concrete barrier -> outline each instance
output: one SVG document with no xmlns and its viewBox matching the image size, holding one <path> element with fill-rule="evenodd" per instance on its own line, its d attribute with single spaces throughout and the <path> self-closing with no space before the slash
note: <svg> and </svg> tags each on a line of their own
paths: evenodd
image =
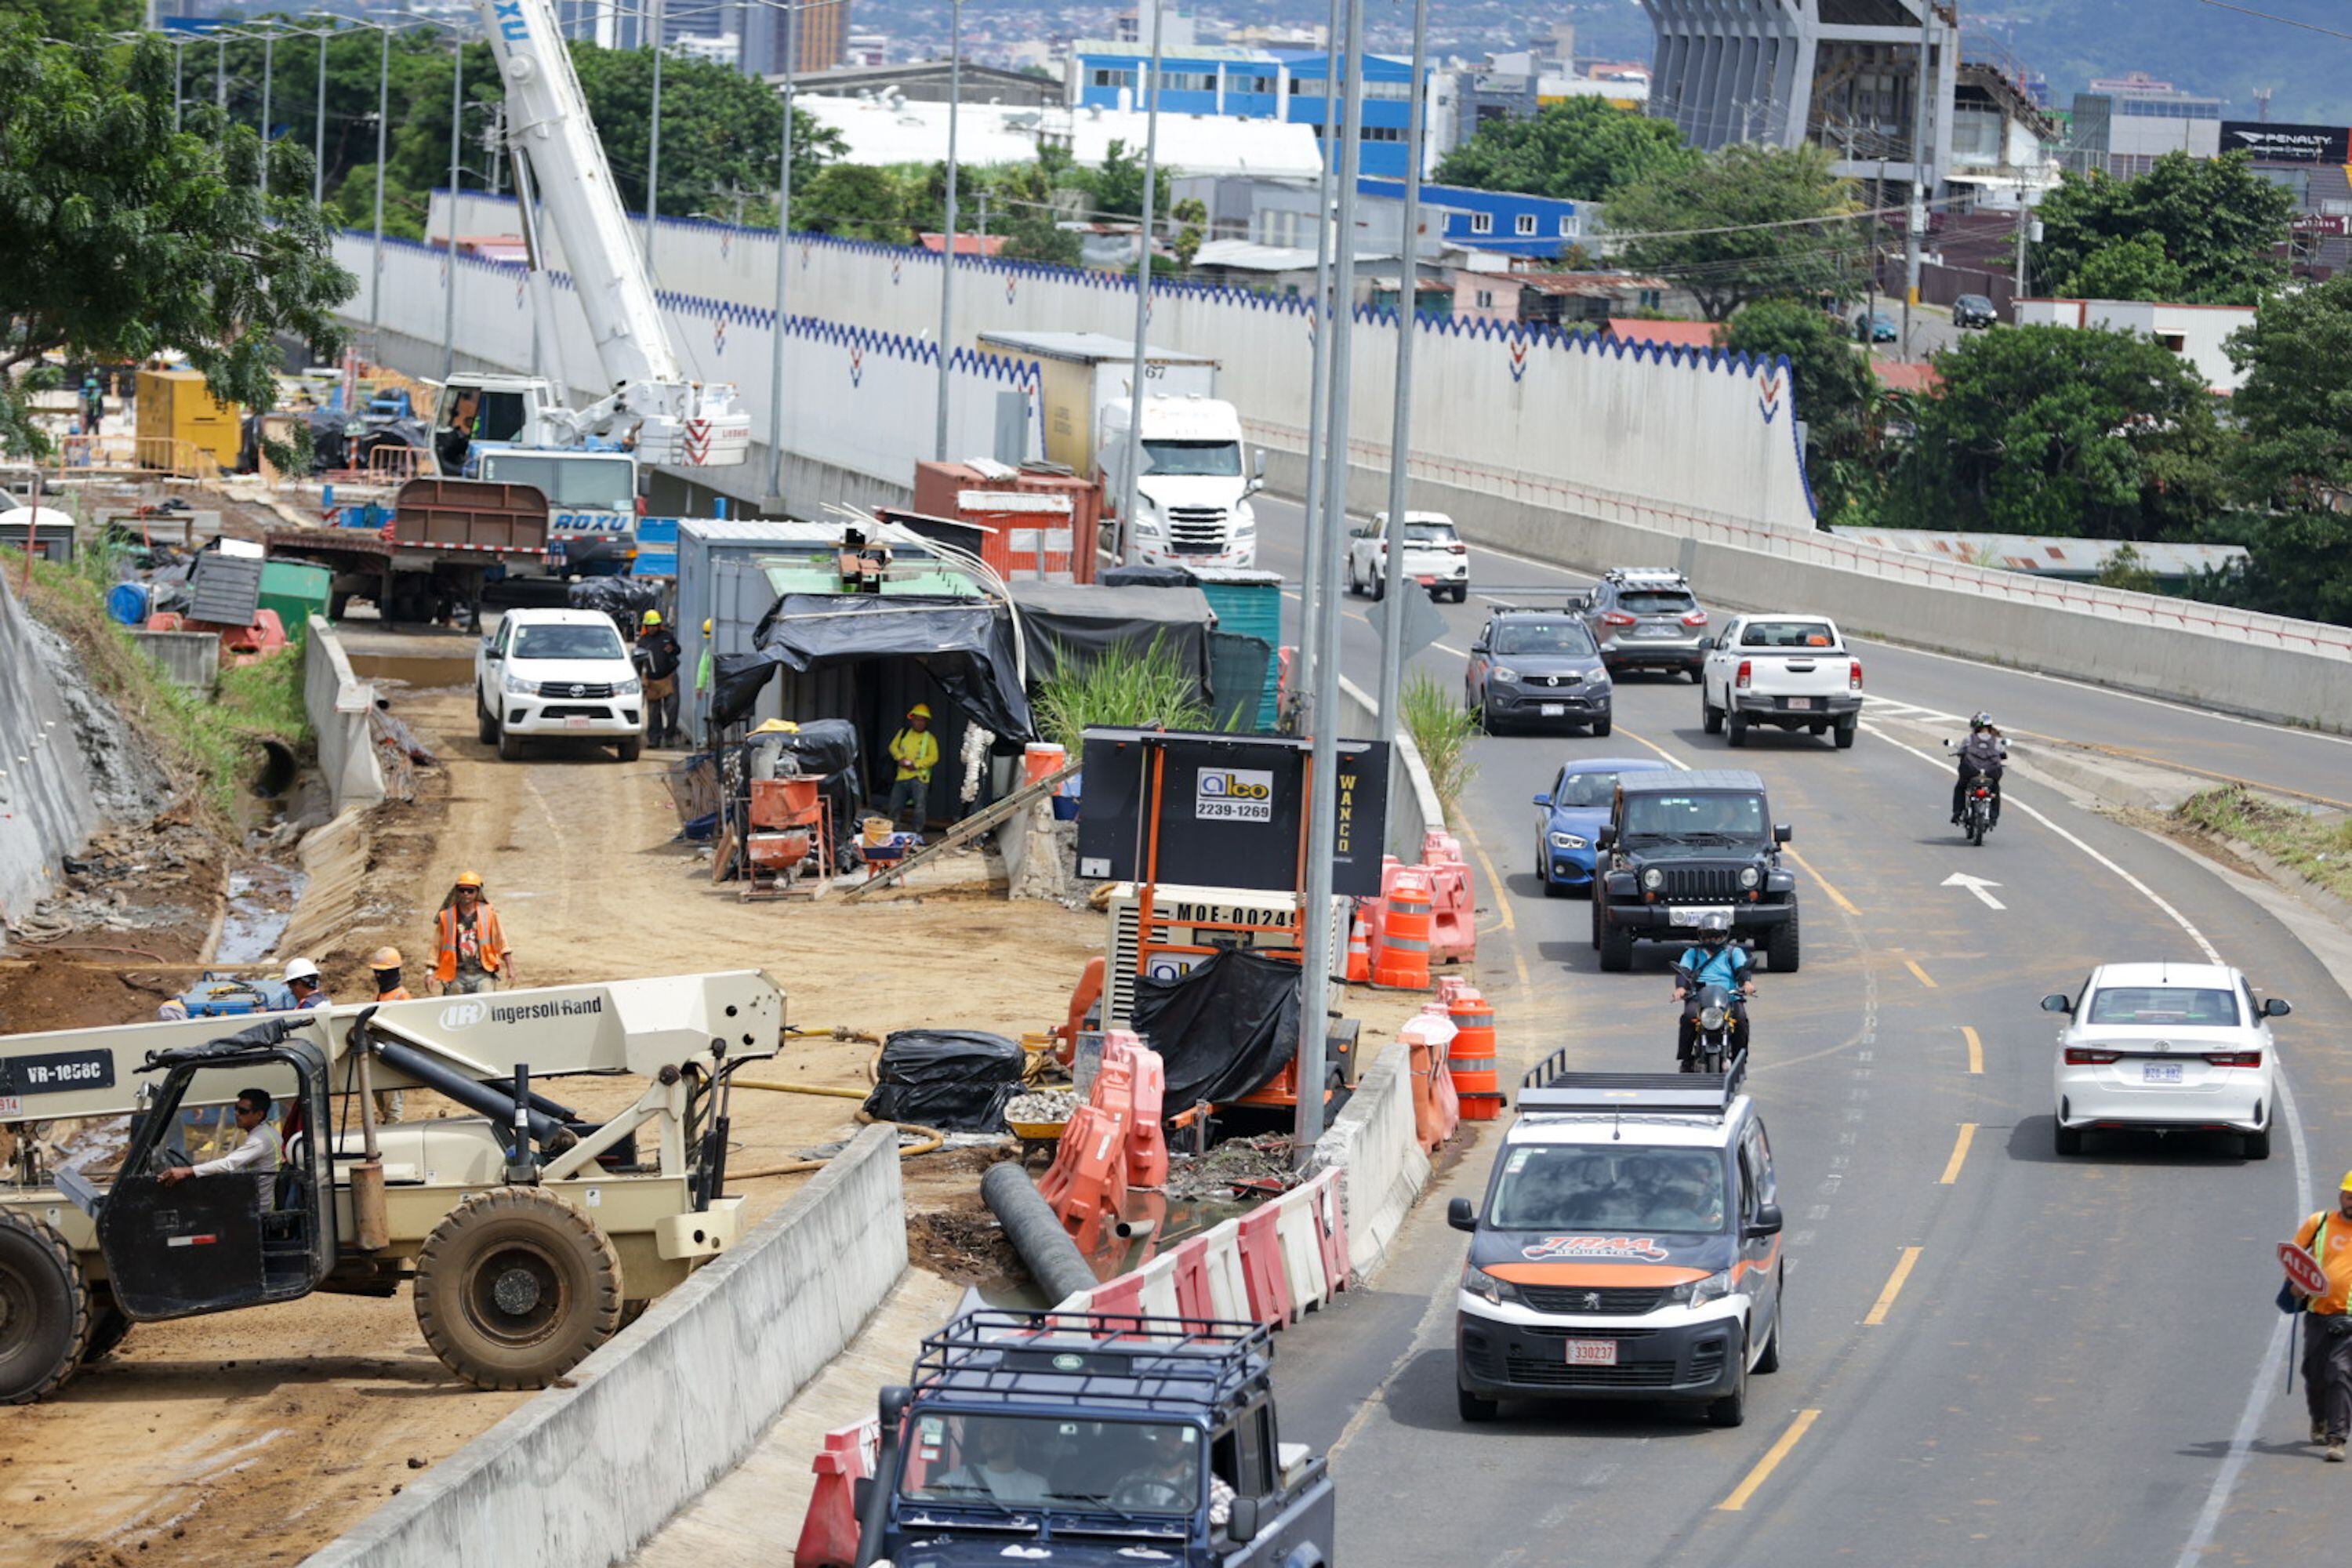
<svg viewBox="0 0 2352 1568">
<path fill-rule="evenodd" d="M 456 1564 L 498 1563 L 500 1568 L 604 1568 L 625 1559 L 669 1517 L 739 1463 L 793 1394 L 847 1345 L 905 1269 L 907 1252 L 895 1130 L 870 1127 L 748 1237 L 652 1307 L 635 1326 L 579 1365 L 565 1387 L 548 1390 L 439 1465 L 368 1520 L 306 1560 L 310 1568 L 449 1568 Z"/>
<path fill-rule="evenodd" d="M 156 631 L 134 627 L 130 635 L 138 646 L 176 686 L 210 694 L 218 678 L 220 644 L 217 635 L 208 632 Z"/>
<path fill-rule="evenodd" d="M 1371 1274 L 1384 1258 L 1405 1217 L 1430 1178 L 1431 1164 L 1416 1135 L 1408 1047 L 1393 1041 L 1361 1075 L 1353 1097 L 1316 1144 L 1311 1168 L 1339 1170 L 1352 1267 L 1360 1276 Z"/>
<path fill-rule="evenodd" d="M 305 707 L 316 736 L 320 771 L 329 786 L 334 812 L 373 805 L 386 798 L 386 786 L 375 752 L 369 716 L 374 702 L 374 686 L 355 677 L 338 637 L 325 618 L 311 616 L 300 656 L 305 659 Z"/>
</svg>

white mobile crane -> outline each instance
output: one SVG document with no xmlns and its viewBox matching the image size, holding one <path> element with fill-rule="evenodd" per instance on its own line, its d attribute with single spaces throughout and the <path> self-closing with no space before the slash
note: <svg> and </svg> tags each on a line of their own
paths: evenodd
<svg viewBox="0 0 2352 1568">
<path fill-rule="evenodd" d="M 202 1018 L 0 1037 L 0 1128 L 14 1152 L 0 1168 L 0 1405 L 39 1399 L 115 1346 L 134 1324 L 297 1300 L 317 1292 L 390 1296 L 408 1280 L 425 1342 L 452 1371 L 485 1388 L 541 1388 L 571 1369 L 645 1306 L 737 1240 L 743 1199 L 725 1194 L 729 1077 L 742 1062 L 773 1057 L 784 1034 L 784 995 L 764 973 L 740 971 L 270 1014 L 238 1021 Z M 268 1093 L 284 1157 L 274 1180 L 236 1173 L 166 1182 L 163 1173 L 223 1150 L 234 1129 L 223 1110 L 251 1088 Z M 644 1090 L 627 1108 L 594 1121 L 532 1087 L 582 1074 L 635 1076 Z M 375 1096 L 401 1089 L 435 1089 L 471 1114 L 379 1125 Z M 109 1144 L 108 1120 L 129 1117 L 127 1143 Z M 55 1142 L 75 1120 L 86 1122 L 68 1152 Z"/>
<path fill-rule="evenodd" d="M 579 447 L 596 438 L 630 439 L 641 462 L 677 466 L 739 466 L 749 456 L 750 419 L 732 384 L 690 382 L 666 324 L 643 258 L 635 241 L 564 41 L 547 0 L 476 0 L 504 83 L 518 203 L 545 343 L 556 343 L 536 209 L 541 201 L 560 237 L 609 389 L 584 408 L 571 409 L 557 378 L 471 374 L 452 376 L 436 411 L 436 448 L 448 474 L 461 471 L 470 440 L 508 441 L 527 447 Z"/>
</svg>

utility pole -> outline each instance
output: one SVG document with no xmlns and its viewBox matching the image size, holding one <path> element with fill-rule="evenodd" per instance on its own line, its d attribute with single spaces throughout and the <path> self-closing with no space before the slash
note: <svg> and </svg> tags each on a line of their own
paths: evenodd
<svg viewBox="0 0 2352 1568">
<path fill-rule="evenodd" d="M 267 197 L 269 186 L 270 123 L 272 109 L 272 89 L 274 58 L 274 32 L 264 33 L 264 66 L 260 121 L 262 149 L 259 174 L 259 190 Z"/>
<path fill-rule="evenodd" d="M 1150 60 L 1145 78 L 1147 133 L 1142 182 L 1131 365 L 1129 391 L 1129 412 L 1124 447 L 1120 510 L 1121 560 L 1125 560 L 1132 543 L 1140 503 L 1139 481 L 1140 434 L 1146 398 L 1146 353 L 1151 280 L 1152 234 L 1155 213 L 1158 116 L 1162 55 L 1163 0 L 1152 0 L 1150 17 L 1152 35 Z"/>
<path fill-rule="evenodd" d="M 2031 215 L 2026 200 L 2026 183 L 2021 174 L 2019 181 L 2017 230 L 2015 239 L 2015 254 L 2014 299 L 2022 299 L 2028 291 L 2028 247 Z"/>
<path fill-rule="evenodd" d="M 328 48 L 331 29 L 322 29 L 320 35 L 317 95 L 314 114 L 314 163 L 313 205 L 323 203 L 324 140 L 327 94 Z"/>
<path fill-rule="evenodd" d="M 1917 88 L 1916 100 L 1906 245 L 1906 290 L 1903 313 L 1901 357 L 1907 361 L 1911 356 L 1912 312 L 1919 303 L 1924 236 L 1927 224 L 1927 128 L 1931 100 L 1931 40 L 1935 9 L 1934 0 L 1919 0 L 1921 17 Z"/>
<path fill-rule="evenodd" d="M 450 196 L 445 237 L 445 319 L 441 379 L 446 383 L 454 370 L 455 308 L 457 286 L 457 260 L 456 241 L 462 172 L 460 163 L 463 107 L 462 62 L 463 38 L 453 37 L 453 79 L 452 121 L 449 147 L 450 167 Z"/>
<path fill-rule="evenodd" d="M 1316 588 L 1323 579 L 1321 562 L 1325 538 L 1320 525 L 1324 476 L 1321 454 L 1323 425 L 1328 393 L 1328 342 L 1335 315 L 1328 310 L 1332 254 L 1331 190 L 1337 160 L 1339 96 L 1336 49 L 1343 24 L 1343 0 L 1330 0 L 1326 35 L 1325 94 L 1315 213 L 1317 275 L 1309 318 L 1312 326 L 1300 620 L 1300 721 L 1311 729 L 1312 706 L 1318 688 L 1315 661 L 1322 644 L 1317 626 L 1327 607 Z"/>
<path fill-rule="evenodd" d="M 1402 211 L 1402 260 L 1383 568 L 1384 622 L 1379 684 L 1378 739 L 1392 744 L 1398 732 L 1402 678 L 1405 590 L 1403 535 L 1406 524 L 1412 423 L 1412 368 L 1418 329 L 1418 227 L 1425 127 L 1423 78 L 1425 68 L 1428 0 L 1415 0 L 1407 170 Z"/>
<path fill-rule="evenodd" d="M 1866 359 L 1875 354 L 1874 336 L 1876 289 L 1876 274 L 1880 260 L 1878 247 L 1879 216 L 1883 208 L 1885 184 L 1885 159 L 1882 154 L 1868 221 L 1865 314 L 1864 320 L 1863 335 Z"/>
<path fill-rule="evenodd" d="M 504 142 L 503 127 L 504 106 L 502 102 L 486 104 L 487 120 L 482 139 L 488 175 L 489 193 L 494 198 L 501 195 L 501 156 Z"/>
<path fill-rule="evenodd" d="M 783 412 L 786 397 L 786 346 L 788 317 L 788 247 L 793 166 L 793 78 L 796 71 L 796 0 L 783 0 L 784 79 L 782 92 L 782 110 L 774 285 L 774 323 L 772 335 L 772 372 L 769 441 L 771 451 L 771 479 L 761 510 L 785 516 Z"/>
<path fill-rule="evenodd" d="M 952 303 L 959 216 L 958 132 L 961 109 L 961 22 L 963 0 L 953 0 L 950 8 L 950 61 L 948 160 L 946 167 L 944 227 L 941 263 L 935 426 L 935 459 L 946 461 L 949 454 L 953 308 Z"/>
<path fill-rule="evenodd" d="M 664 58 L 663 38 L 665 23 L 664 0 L 652 0 L 650 21 L 653 53 L 644 245 L 648 280 L 657 289 L 658 286 L 655 272 L 656 233 L 657 226 L 661 109 Z"/>
<path fill-rule="evenodd" d="M 389 60 L 393 30 L 387 26 L 381 32 L 381 43 L 374 176 L 370 323 L 372 341 L 381 330 L 381 296 L 383 270 L 383 233 L 389 98 Z M 373 352 L 382 355 L 380 340 L 372 342 Z"/>
<path fill-rule="evenodd" d="M 1346 79 L 1339 183 L 1330 405 L 1323 519 L 1309 521 L 1328 532 L 1318 581 L 1306 591 L 1327 601 L 1318 626 L 1319 647 L 1310 747 L 1306 901 L 1300 915 L 1304 945 L 1297 1079 L 1298 1089 L 1293 1154 L 1303 1165 L 1323 1131 L 1326 1031 L 1330 993 L 1329 970 L 1336 937 L 1331 916 L 1332 858 L 1337 810 L 1337 742 L 1339 662 L 1339 565 L 1347 507 L 1356 210 L 1361 130 L 1364 0 L 1347 0 Z"/>
</svg>

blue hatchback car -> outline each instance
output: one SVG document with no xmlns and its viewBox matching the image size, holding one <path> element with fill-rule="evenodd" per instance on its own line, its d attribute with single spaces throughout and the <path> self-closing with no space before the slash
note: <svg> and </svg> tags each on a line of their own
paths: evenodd
<svg viewBox="0 0 2352 1568">
<path fill-rule="evenodd" d="M 1538 809 L 1536 868 L 1547 897 L 1591 896 L 1595 863 L 1594 838 L 1599 828 L 1610 819 L 1619 773 L 1664 770 L 1667 764 L 1658 760 L 1637 758 L 1579 758 L 1569 761 L 1560 770 L 1549 792 L 1534 796 L 1533 803 Z"/>
</svg>

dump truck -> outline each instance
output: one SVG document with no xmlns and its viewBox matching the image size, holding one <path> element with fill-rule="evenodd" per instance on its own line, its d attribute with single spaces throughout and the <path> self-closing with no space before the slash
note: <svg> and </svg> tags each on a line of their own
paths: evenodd
<svg viewBox="0 0 2352 1568">
<path fill-rule="evenodd" d="M 462 612 L 474 624 L 486 584 L 510 573 L 545 573 L 551 561 L 549 506 L 545 493 L 531 485 L 423 477 L 404 482 L 395 494 L 391 521 L 381 526 L 272 529 L 265 539 L 271 557 L 309 560 L 331 568 L 329 616 L 339 619 L 354 598 L 373 603 L 383 621 L 439 624 Z"/>
<path fill-rule="evenodd" d="M 485 1389 L 541 1388 L 568 1371 L 648 1304 L 739 1239 L 743 1199 L 725 1193 L 730 1077 L 745 1062 L 772 1058 L 784 1035 L 784 994 L 762 972 L 735 971 L 275 1013 L 0 1037 L 0 1121 L 14 1152 L 0 1176 L 0 1404 L 48 1395 L 137 1325 L 336 1293 L 389 1297 L 408 1284 L 424 1341 L 457 1374 Z M 224 1110 L 252 1089 L 268 1093 L 283 1163 L 266 1181 L 240 1172 L 167 1178 L 239 1137 Z M 645 1086 L 628 1108 L 598 1121 L 551 1098 L 551 1080 L 586 1075 L 633 1075 Z M 378 1095 L 431 1089 L 462 1112 L 437 1120 L 379 1122 Z"/>
</svg>

